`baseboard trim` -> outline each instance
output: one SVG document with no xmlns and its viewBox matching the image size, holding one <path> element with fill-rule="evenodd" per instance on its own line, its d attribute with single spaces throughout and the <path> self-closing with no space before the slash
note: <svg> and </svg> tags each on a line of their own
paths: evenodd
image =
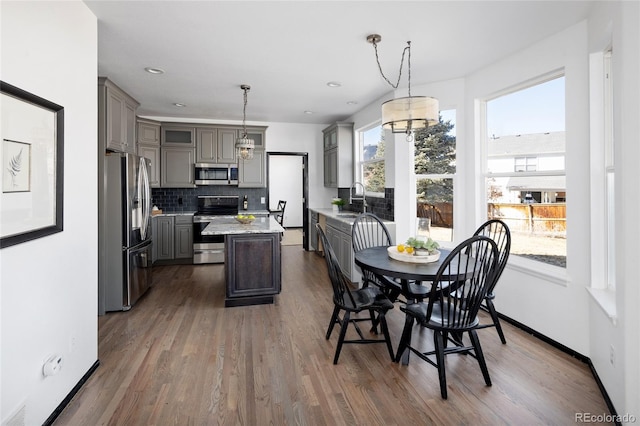
<svg viewBox="0 0 640 426">
<path fill-rule="evenodd" d="M 84 385 L 100 364 L 100 360 L 96 360 L 96 361 L 91 367 L 83 376 L 70 392 L 49 417 L 43 424 L 45 426 L 50 426 L 54 422 L 77 393 Z"/>
<path fill-rule="evenodd" d="M 614 419 L 616 426 L 621 425 L 615 408 L 601 380 L 600 379 L 590 358 L 566 346 L 507 316 L 500 313 L 498 313 L 498 317 L 508 323 L 518 328 L 540 340 L 564 352 L 588 365 L 591 372 L 610 412 L 610 413 Z"/>
</svg>

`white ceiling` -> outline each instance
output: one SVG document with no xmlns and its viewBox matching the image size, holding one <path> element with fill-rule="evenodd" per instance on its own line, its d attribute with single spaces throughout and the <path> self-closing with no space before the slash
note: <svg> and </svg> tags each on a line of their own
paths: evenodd
<svg viewBox="0 0 640 426">
<path fill-rule="evenodd" d="M 328 123 L 345 118 L 393 89 L 379 75 L 372 45 L 366 42 L 366 36 L 375 32 L 383 36 L 378 48 L 383 71 L 392 82 L 397 81 L 401 55 L 407 40 L 412 40 L 411 61 L 412 86 L 461 77 L 586 18 L 593 3 L 582 1 L 210 1 L 84 1 L 98 18 L 98 74 L 109 78 L 140 102 L 139 115 L 150 116 L 226 120 L 242 120 L 242 84 L 252 85 L 248 97 L 247 122 Z M 155 76 L 144 71 L 145 67 L 162 68 L 165 74 Z M 327 87 L 329 81 L 341 82 L 340 88 Z M 400 87 L 407 86 L 406 65 Z M 175 102 L 186 104 L 185 108 L 174 107 Z"/>
</svg>

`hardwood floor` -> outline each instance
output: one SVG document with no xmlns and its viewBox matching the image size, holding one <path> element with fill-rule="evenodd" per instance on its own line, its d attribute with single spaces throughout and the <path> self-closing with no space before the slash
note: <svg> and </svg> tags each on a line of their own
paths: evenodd
<svg viewBox="0 0 640 426">
<path fill-rule="evenodd" d="M 274 305 L 224 308 L 224 269 L 223 265 L 165 266 L 154 268 L 154 288 L 129 312 L 111 313 L 99 318 L 99 367 L 57 419 L 54 425 L 200 425 L 223 424 L 243 425 L 290 424 L 315 425 L 426 425 L 430 424 L 537 425 L 563 425 L 575 423 L 575 413 L 607 414 L 608 408 L 586 364 L 507 324 L 503 324 L 508 343 L 503 346 L 493 328 L 478 331 L 494 386 L 486 387 L 476 360 L 468 355 L 452 356 L 447 359 L 448 400 L 441 400 L 436 369 L 414 356 L 407 367 L 392 362 L 384 345 L 344 345 L 338 365 L 332 364 L 338 330 L 327 342 L 324 337 L 333 306 L 324 260 L 316 254 L 303 251 L 300 246 L 283 247 L 283 288 Z M 397 307 L 387 316 L 395 350 L 405 319 Z M 430 332 L 417 330 L 413 341 L 433 345 Z"/>
</svg>

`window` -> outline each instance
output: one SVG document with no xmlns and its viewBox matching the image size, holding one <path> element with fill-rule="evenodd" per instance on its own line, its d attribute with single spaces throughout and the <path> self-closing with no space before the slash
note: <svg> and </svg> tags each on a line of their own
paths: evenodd
<svg viewBox="0 0 640 426">
<path fill-rule="evenodd" d="M 515 161 L 514 172 L 534 171 L 538 170 L 537 169 L 537 157 L 516 157 Z"/>
<path fill-rule="evenodd" d="M 604 158 L 605 164 L 606 182 L 605 186 L 606 196 L 606 247 L 607 253 L 606 260 L 607 288 L 614 291 L 616 286 L 615 265 L 615 166 L 614 157 L 615 149 L 613 127 L 613 88 L 611 67 L 612 51 L 606 51 L 603 58 L 604 72 L 604 97 L 603 101 L 604 117 L 604 134 L 605 154 Z"/>
<path fill-rule="evenodd" d="M 380 124 L 358 132 L 359 136 L 359 174 L 368 196 L 377 196 L 384 197 L 385 184 L 384 141 L 384 133 Z"/>
<path fill-rule="evenodd" d="M 440 241 L 453 241 L 453 191 L 456 168 L 456 140 L 455 125 L 456 111 L 452 110 L 440 111 L 440 119 L 438 124 L 415 132 L 415 155 L 414 159 L 416 179 L 416 186 L 417 216 L 431 218 L 431 238 Z"/>
<path fill-rule="evenodd" d="M 486 101 L 486 115 L 487 141 L 485 163 L 486 167 L 487 209 L 488 218 L 498 218 L 504 220 L 510 228 L 512 235 L 511 254 L 566 268 L 566 222 L 565 135 L 565 77 L 556 74 L 539 80 L 533 84 Z"/>
</svg>

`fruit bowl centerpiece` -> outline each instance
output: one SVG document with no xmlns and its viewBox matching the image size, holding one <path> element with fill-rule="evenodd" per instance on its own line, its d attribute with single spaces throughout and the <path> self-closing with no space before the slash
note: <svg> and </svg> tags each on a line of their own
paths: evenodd
<svg viewBox="0 0 640 426">
<path fill-rule="evenodd" d="M 243 224 L 250 224 L 255 220 L 255 216 L 253 215 L 238 215 L 234 217 L 237 221 Z"/>
<path fill-rule="evenodd" d="M 406 262 L 415 263 L 428 263 L 438 261 L 440 257 L 440 251 L 438 250 L 439 244 L 429 238 L 426 240 L 413 238 L 409 238 L 405 244 L 398 244 L 397 246 L 388 248 L 389 256 L 394 259 Z"/>
</svg>

